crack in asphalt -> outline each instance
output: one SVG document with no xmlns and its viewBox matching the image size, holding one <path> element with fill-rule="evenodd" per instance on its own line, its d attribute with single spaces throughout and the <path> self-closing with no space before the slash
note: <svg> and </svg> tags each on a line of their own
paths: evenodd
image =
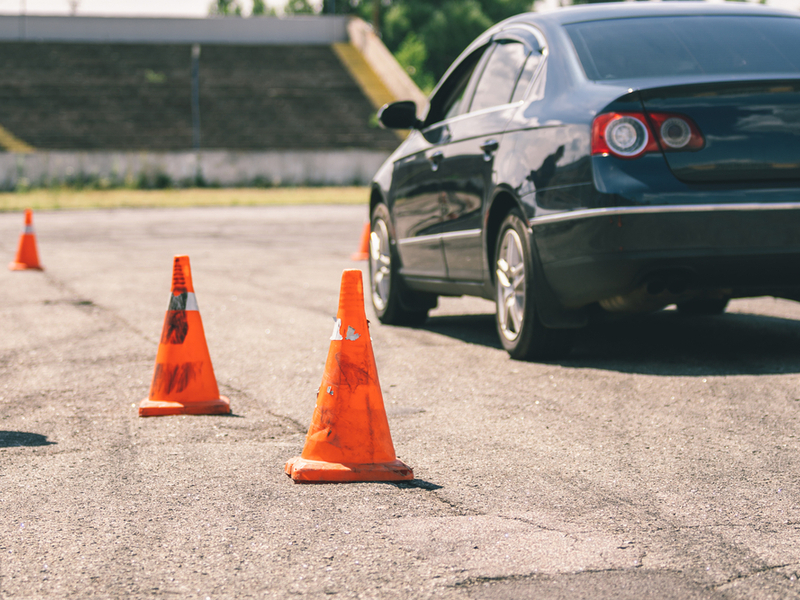
<svg viewBox="0 0 800 600">
<path fill-rule="evenodd" d="M 572 538 L 577 539 L 575 533 L 571 533 L 563 530 L 544 526 L 531 520 L 521 517 L 517 517 L 498 514 L 497 517 L 503 519 L 521 522 L 534 527 L 543 531 L 546 531 L 563 534 Z M 591 531 L 579 531 L 580 534 L 586 533 L 587 534 L 594 533 Z"/>
<path fill-rule="evenodd" d="M 769 565 L 756 569 L 749 573 L 744 574 L 729 578 L 728 580 L 722 583 L 711 586 L 709 586 L 709 589 L 718 590 L 737 581 L 746 579 L 765 573 L 793 566 L 800 566 L 800 563 L 788 563 L 785 564 L 770 566 Z M 790 577 L 786 577 L 787 580 L 790 580 Z"/>
<path fill-rule="evenodd" d="M 274 418 L 289 424 L 294 430 L 292 433 L 306 433 L 308 428 L 302 425 L 302 424 L 291 417 L 273 411 L 265 407 L 264 406 L 263 411 Z M 244 390 L 235 387 L 228 383 L 218 383 L 219 387 L 232 391 L 237 395 L 253 401 L 258 401 L 258 398 Z"/>
<path fill-rule="evenodd" d="M 440 496 L 435 490 L 431 490 L 432 492 L 431 496 L 436 500 L 448 507 L 455 513 L 455 516 L 483 516 L 485 513 L 466 508 L 466 507 L 459 503 Z M 419 485 L 414 487 L 420 487 Z"/>
<path fill-rule="evenodd" d="M 579 535 L 597 535 L 605 532 L 598 530 L 583 530 L 575 532 L 570 532 L 560 529 L 544 526 L 539 523 L 524 518 L 499 514 L 496 516 L 502 519 L 520 522 L 531 526 L 541 531 L 546 531 L 561 534 L 575 541 L 579 541 Z M 643 562 L 647 555 L 647 550 L 639 550 L 638 554 L 634 562 L 634 567 L 639 568 L 643 566 Z M 622 546 L 616 547 L 623 550 L 636 547 L 633 542 L 623 542 Z"/>
<path fill-rule="evenodd" d="M 68 298 L 62 300 L 48 301 L 52 304 L 69 304 L 79 310 L 94 309 L 105 315 L 108 320 L 112 322 L 116 322 L 124 326 L 128 330 L 149 343 L 156 344 L 159 339 L 141 331 L 118 313 L 110 308 L 96 302 L 90 298 L 81 295 L 74 289 L 65 282 L 55 277 L 46 270 L 43 274 L 45 279 L 51 286 L 65 294 Z"/>
<path fill-rule="evenodd" d="M 641 570 L 641 565 L 636 565 L 631 568 L 588 569 L 576 571 L 553 573 L 534 573 L 496 576 L 477 576 L 468 578 L 448 586 L 454 588 L 471 587 L 491 583 L 514 582 L 521 582 L 539 579 L 553 579 L 557 577 L 574 576 L 589 574 L 618 573 L 628 573 Z M 681 573 L 673 569 L 665 569 L 654 571 L 660 573 Z"/>
</svg>

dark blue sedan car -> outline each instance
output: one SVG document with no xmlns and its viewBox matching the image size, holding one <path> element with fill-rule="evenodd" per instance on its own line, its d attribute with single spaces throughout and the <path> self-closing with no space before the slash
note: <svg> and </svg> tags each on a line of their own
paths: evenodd
<svg viewBox="0 0 800 600">
<path fill-rule="evenodd" d="M 595 5 L 513 17 L 488 30 L 463 52 L 432 93 L 426 113 L 420 116 L 412 102 L 385 105 L 379 116 L 384 127 L 413 130 L 373 178 L 371 197 L 371 298 L 381 322 L 399 324 L 422 323 L 440 295 L 474 295 L 496 300 L 499 338 L 513 358 L 528 359 L 551 358 L 568 351 L 573 330 L 587 324 L 590 312 L 637 313 L 674 305 L 688 314 L 720 314 L 731 298 L 767 295 L 800 300 L 800 16 L 749 4 L 663 3 Z"/>
</svg>

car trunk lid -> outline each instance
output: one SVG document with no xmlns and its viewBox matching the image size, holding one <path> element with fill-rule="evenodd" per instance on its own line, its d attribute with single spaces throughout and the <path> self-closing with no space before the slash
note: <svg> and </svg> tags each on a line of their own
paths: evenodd
<svg viewBox="0 0 800 600">
<path fill-rule="evenodd" d="M 779 80 L 704 83 L 696 85 L 664 87 L 639 91 L 646 113 L 678 113 L 690 117 L 700 129 L 705 141 L 704 147 L 696 151 L 668 151 L 663 154 L 673 174 L 680 180 L 691 183 L 743 182 L 800 180 L 800 79 L 783 79 Z"/>
</svg>

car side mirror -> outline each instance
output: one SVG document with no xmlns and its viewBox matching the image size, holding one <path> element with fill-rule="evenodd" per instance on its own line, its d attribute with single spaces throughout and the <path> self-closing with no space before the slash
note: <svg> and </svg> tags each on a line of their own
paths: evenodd
<svg viewBox="0 0 800 600">
<path fill-rule="evenodd" d="M 419 129 L 422 123 L 416 116 L 417 107 L 413 101 L 399 101 L 384 105 L 379 111 L 377 116 L 380 123 L 384 128 L 391 129 Z"/>
</svg>

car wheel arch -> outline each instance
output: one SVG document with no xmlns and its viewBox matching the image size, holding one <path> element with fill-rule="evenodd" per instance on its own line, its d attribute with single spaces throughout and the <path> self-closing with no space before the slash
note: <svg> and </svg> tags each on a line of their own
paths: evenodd
<svg viewBox="0 0 800 600">
<path fill-rule="evenodd" d="M 373 185 L 370 196 L 369 205 L 369 211 L 371 215 L 374 209 L 377 204 L 382 203 L 387 204 L 383 194 L 379 186 Z"/>
<path fill-rule="evenodd" d="M 581 309 L 565 309 L 557 299 L 555 294 L 550 287 L 544 274 L 535 240 L 530 236 L 530 247 L 535 279 L 539 282 L 534 291 L 539 315 L 545 326 L 552 328 L 565 328 L 569 329 L 584 327 L 588 322 L 588 313 L 585 308 Z M 495 195 L 486 213 L 484 225 L 487 263 L 488 268 L 487 283 L 494 297 L 495 290 L 495 278 L 494 255 L 500 228 L 507 215 L 516 210 L 527 224 L 527 216 L 522 203 L 517 197 L 507 190 L 501 188 Z"/>
<path fill-rule="evenodd" d="M 501 189 L 494 196 L 485 216 L 484 228 L 485 234 L 485 252 L 487 260 L 488 272 L 488 282 L 493 288 L 495 284 L 495 274 L 493 266 L 495 258 L 494 254 L 500 228 L 504 220 L 508 214 L 516 209 L 524 218 L 525 212 L 520 201 L 516 197 L 506 190 Z"/>
<path fill-rule="evenodd" d="M 383 204 L 389 209 L 389 203 L 382 189 L 378 185 L 374 185 L 371 191 L 368 217 L 370 221 L 377 205 Z M 390 233 L 393 239 L 396 239 L 396 232 L 394 224 L 394 217 L 390 208 L 389 213 L 389 220 L 386 225 L 390 228 Z"/>
</svg>

